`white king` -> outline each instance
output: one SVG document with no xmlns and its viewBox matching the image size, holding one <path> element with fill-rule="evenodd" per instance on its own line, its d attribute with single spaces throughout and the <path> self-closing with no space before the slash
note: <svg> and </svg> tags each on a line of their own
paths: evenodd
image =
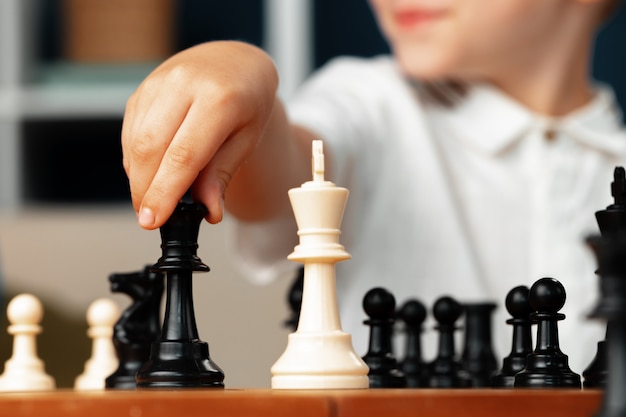
<svg viewBox="0 0 626 417">
<path fill-rule="evenodd" d="M 341 389 L 368 388 L 368 367 L 354 351 L 350 335 L 342 331 L 338 309 L 335 280 L 335 263 L 351 257 L 339 242 L 340 227 L 349 191 L 324 179 L 324 155 L 321 141 L 313 141 L 313 180 L 305 183 L 300 187 L 289 190 L 289 196 L 299 230 L 300 243 L 287 258 L 304 264 L 304 283 L 300 316 L 296 332 L 289 335 L 287 348 L 272 368 L 272 389 Z"/>
</svg>

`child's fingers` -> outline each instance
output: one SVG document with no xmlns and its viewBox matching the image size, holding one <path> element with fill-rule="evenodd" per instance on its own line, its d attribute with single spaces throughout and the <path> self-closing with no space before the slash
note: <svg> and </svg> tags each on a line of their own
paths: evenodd
<svg viewBox="0 0 626 417">
<path fill-rule="evenodd" d="M 196 199 L 204 203 L 209 210 L 207 221 L 214 224 L 220 222 L 223 217 L 225 192 L 231 180 L 239 168 L 245 161 L 253 150 L 258 139 L 259 129 L 253 125 L 249 125 L 229 137 L 222 145 L 208 164 L 200 173 L 193 185 L 193 194 Z"/>
<path fill-rule="evenodd" d="M 172 213 L 179 200 L 191 186 L 202 170 L 206 167 L 222 145 L 225 139 L 229 137 L 236 124 L 235 112 L 229 109 L 220 103 L 212 100 L 195 102 L 190 108 L 175 134 L 171 142 L 159 160 L 158 166 L 150 183 L 143 196 L 140 207 L 139 220 L 141 226 L 148 229 L 160 227 Z M 135 175 L 131 164 L 131 175 Z"/>
<path fill-rule="evenodd" d="M 142 107 L 148 109 L 131 118 L 132 124 L 123 135 L 122 142 L 124 151 L 125 165 L 129 181 L 133 205 L 137 211 L 161 164 L 163 158 L 171 142 L 185 119 L 189 108 L 186 101 L 175 101 L 171 99 L 156 100 L 149 105 Z"/>
</svg>

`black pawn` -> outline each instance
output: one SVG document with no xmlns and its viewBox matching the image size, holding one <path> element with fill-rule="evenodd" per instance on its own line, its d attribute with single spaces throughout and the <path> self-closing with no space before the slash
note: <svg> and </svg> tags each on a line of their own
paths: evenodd
<svg viewBox="0 0 626 417">
<path fill-rule="evenodd" d="M 201 221 L 208 213 L 203 204 L 180 202 L 170 218 L 160 230 L 161 234 L 163 255 L 152 268 L 153 271 L 165 272 L 167 276 L 166 309 L 160 339 L 152 345 L 149 359 L 137 374 L 137 388 L 183 388 L 206 387 L 223 388 L 224 373 L 210 358 L 208 344 L 200 340 L 198 335 L 193 304 L 192 271 L 206 272 L 210 269 L 196 255 L 198 246 L 197 241 Z"/>
<path fill-rule="evenodd" d="M 382 288 L 374 288 L 367 292 L 363 300 L 363 308 L 369 319 L 363 322 L 370 327 L 369 348 L 367 354 L 362 358 L 369 367 L 368 375 L 370 388 L 406 388 L 406 380 L 393 353 L 392 344 L 392 338 L 395 310 L 395 298 L 390 292 Z"/>
<path fill-rule="evenodd" d="M 404 322 L 404 329 L 406 337 L 405 356 L 401 364 L 401 368 L 406 378 L 408 388 L 428 387 L 428 369 L 427 365 L 422 358 L 421 335 L 422 331 L 422 327 L 427 315 L 426 307 L 419 301 L 414 298 L 405 302 L 399 310 L 397 314 L 399 319 Z"/>
<path fill-rule="evenodd" d="M 529 288 L 525 286 L 519 286 L 512 289 L 507 295 L 505 303 L 506 308 L 512 318 L 505 322 L 513 326 L 512 346 L 510 354 L 503 359 L 502 368 L 492 376 L 491 385 L 494 388 L 513 388 L 516 374 L 525 368 L 526 358 L 533 351 L 532 342 L 532 321 L 530 320 L 531 308 L 529 298 Z"/>
<path fill-rule="evenodd" d="M 626 385 L 626 261 L 626 235 L 622 234 L 601 235 L 587 238 L 587 243 L 592 249 L 597 261 L 597 273 L 600 279 L 600 297 L 596 306 L 591 314 L 591 318 L 600 318 L 606 320 L 607 324 L 606 345 L 606 366 L 608 370 L 601 409 L 597 417 L 626 417 L 626 396 L 624 392 Z"/>
<path fill-rule="evenodd" d="M 491 376 L 497 368 L 497 362 L 492 345 L 492 316 L 493 312 L 497 307 L 495 303 L 473 303 L 463 305 L 464 310 L 465 322 L 464 347 L 462 355 L 462 365 L 465 371 L 468 373 L 471 380 L 471 386 L 476 388 L 483 387 L 489 387 Z"/>
<path fill-rule="evenodd" d="M 463 370 L 460 361 L 457 360 L 454 335 L 456 329 L 455 324 L 463 312 L 463 308 L 457 301 L 450 297 L 445 296 L 438 299 L 433 306 L 433 315 L 437 323 L 436 329 L 439 331 L 439 341 L 437 355 L 435 359 L 429 364 L 429 386 L 432 388 L 465 388 L 469 387 L 471 383 L 468 374 Z"/>
<path fill-rule="evenodd" d="M 138 272 L 110 274 L 109 278 L 111 291 L 115 293 L 123 293 L 131 296 L 132 302 L 123 312 L 114 327 L 113 342 L 119 362 L 119 366 L 113 374 L 106 378 L 105 387 L 115 389 L 136 389 L 136 375 L 139 370 L 148 359 L 152 343 L 159 339 L 161 331 L 160 322 L 161 318 L 160 311 L 162 297 L 164 289 L 164 275 L 159 272 L 151 272 L 147 266 L 143 271 Z"/>
<path fill-rule="evenodd" d="M 515 376 L 514 387 L 531 388 L 581 388 L 580 376 L 569 369 L 567 354 L 563 354 L 559 346 L 558 327 L 558 321 L 563 320 L 565 315 L 557 312 L 565 305 L 566 293 L 564 288 L 560 282 L 552 278 L 541 278 L 532 285 L 530 289 L 529 299 L 533 312 L 530 317 L 537 325 L 537 337 L 535 349 L 527 358 L 525 368 Z"/>
<path fill-rule="evenodd" d="M 298 269 L 297 275 L 289 289 L 287 296 L 287 301 L 290 312 L 290 316 L 284 323 L 285 326 L 294 331 L 297 330 L 300 316 L 303 292 L 304 276 L 304 268 L 303 266 Z"/>
</svg>

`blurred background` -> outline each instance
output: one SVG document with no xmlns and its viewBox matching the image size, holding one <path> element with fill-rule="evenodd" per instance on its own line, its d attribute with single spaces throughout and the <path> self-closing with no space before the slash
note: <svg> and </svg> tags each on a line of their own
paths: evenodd
<svg viewBox="0 0 626 417">
<path fill-rule="evenodd" d="M 120 130 L 126 99 L 150 71 L 169 54 L 201 42 L 220 39 L 240 39 L 263 47 L 275 58 L 281 77 L 281 95 L 287 99 L 309 73 L 337 55 L 371 56 L 389 51 L 378 31 L 366 0 L 237 0 L 221 1 L 175 0 L 1 0 L 0 5 L 0 265 L 4 311 L 8 299 L 19 292 L 31 292 L 43 300 L 45 311 L 44 332 L 39 338 L 39 350 L 48 370 L 62 387 L 70 387 L 89 356 L 91 345 L 86 335 L 85 312 L 91 300 L 110 295 L 124 309 L 130 299 L 109 293 L 107 277 L 110 273 L 134 271 L 156 261 L 160 255 L 158 232 L 145 232 L 138 227 L 129 201 L 128 185 L 121 165 Z M 212 271 L 194 276 L 196 314 L 201 338 L 209 343 L 212 357 L 225 371 L 227 387 L 270 387 L 270 367 L 285 348 L 288 331 L 282 324 L 288 316 L 286 294 L 292 278 L 288 276 L 262 288 L 249 283 L 224 251 L 229 225 L 229 218 L 221 225 L 202 224 L 199 255 Z M 621 11 L 599 34 L 593 65 L 594 79 L 613 85 L 623 108 L 626 102 L 626 15 Z M 5 333 L 6 321 L 4 313 L 0 314 L 0 363 L 9 358 L 12 339 Z"/>
</svg>

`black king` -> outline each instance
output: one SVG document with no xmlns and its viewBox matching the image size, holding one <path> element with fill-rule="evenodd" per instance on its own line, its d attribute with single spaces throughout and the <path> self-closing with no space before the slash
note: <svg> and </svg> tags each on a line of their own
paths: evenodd
<svg viewBox="0 0 626 417">
<path fill-rule="evenodd" d="M 599 278 L 600 298 L 590 317 L 606 320 L 607 326 L 606 341 L 599 343 L 599 355 L 606 355 L 605 361 L 598 361 L 606 366 L 604 373 L 591 366 L 586 371 L 595 379 L 600 379 L 599 387 L 605 385 L 602 405 L 596 417 L 626 417 L 626 397 L 623 390 L 626 385 L 626 177 L 624 168 L 616 167 L 614 171 L 614 180 L 610 187 L 615 203 L 596 213 L 596 217 L 601 234 L 589 237 L 587 241 L 597 260 L 597 274 Z"/>
</svg>

